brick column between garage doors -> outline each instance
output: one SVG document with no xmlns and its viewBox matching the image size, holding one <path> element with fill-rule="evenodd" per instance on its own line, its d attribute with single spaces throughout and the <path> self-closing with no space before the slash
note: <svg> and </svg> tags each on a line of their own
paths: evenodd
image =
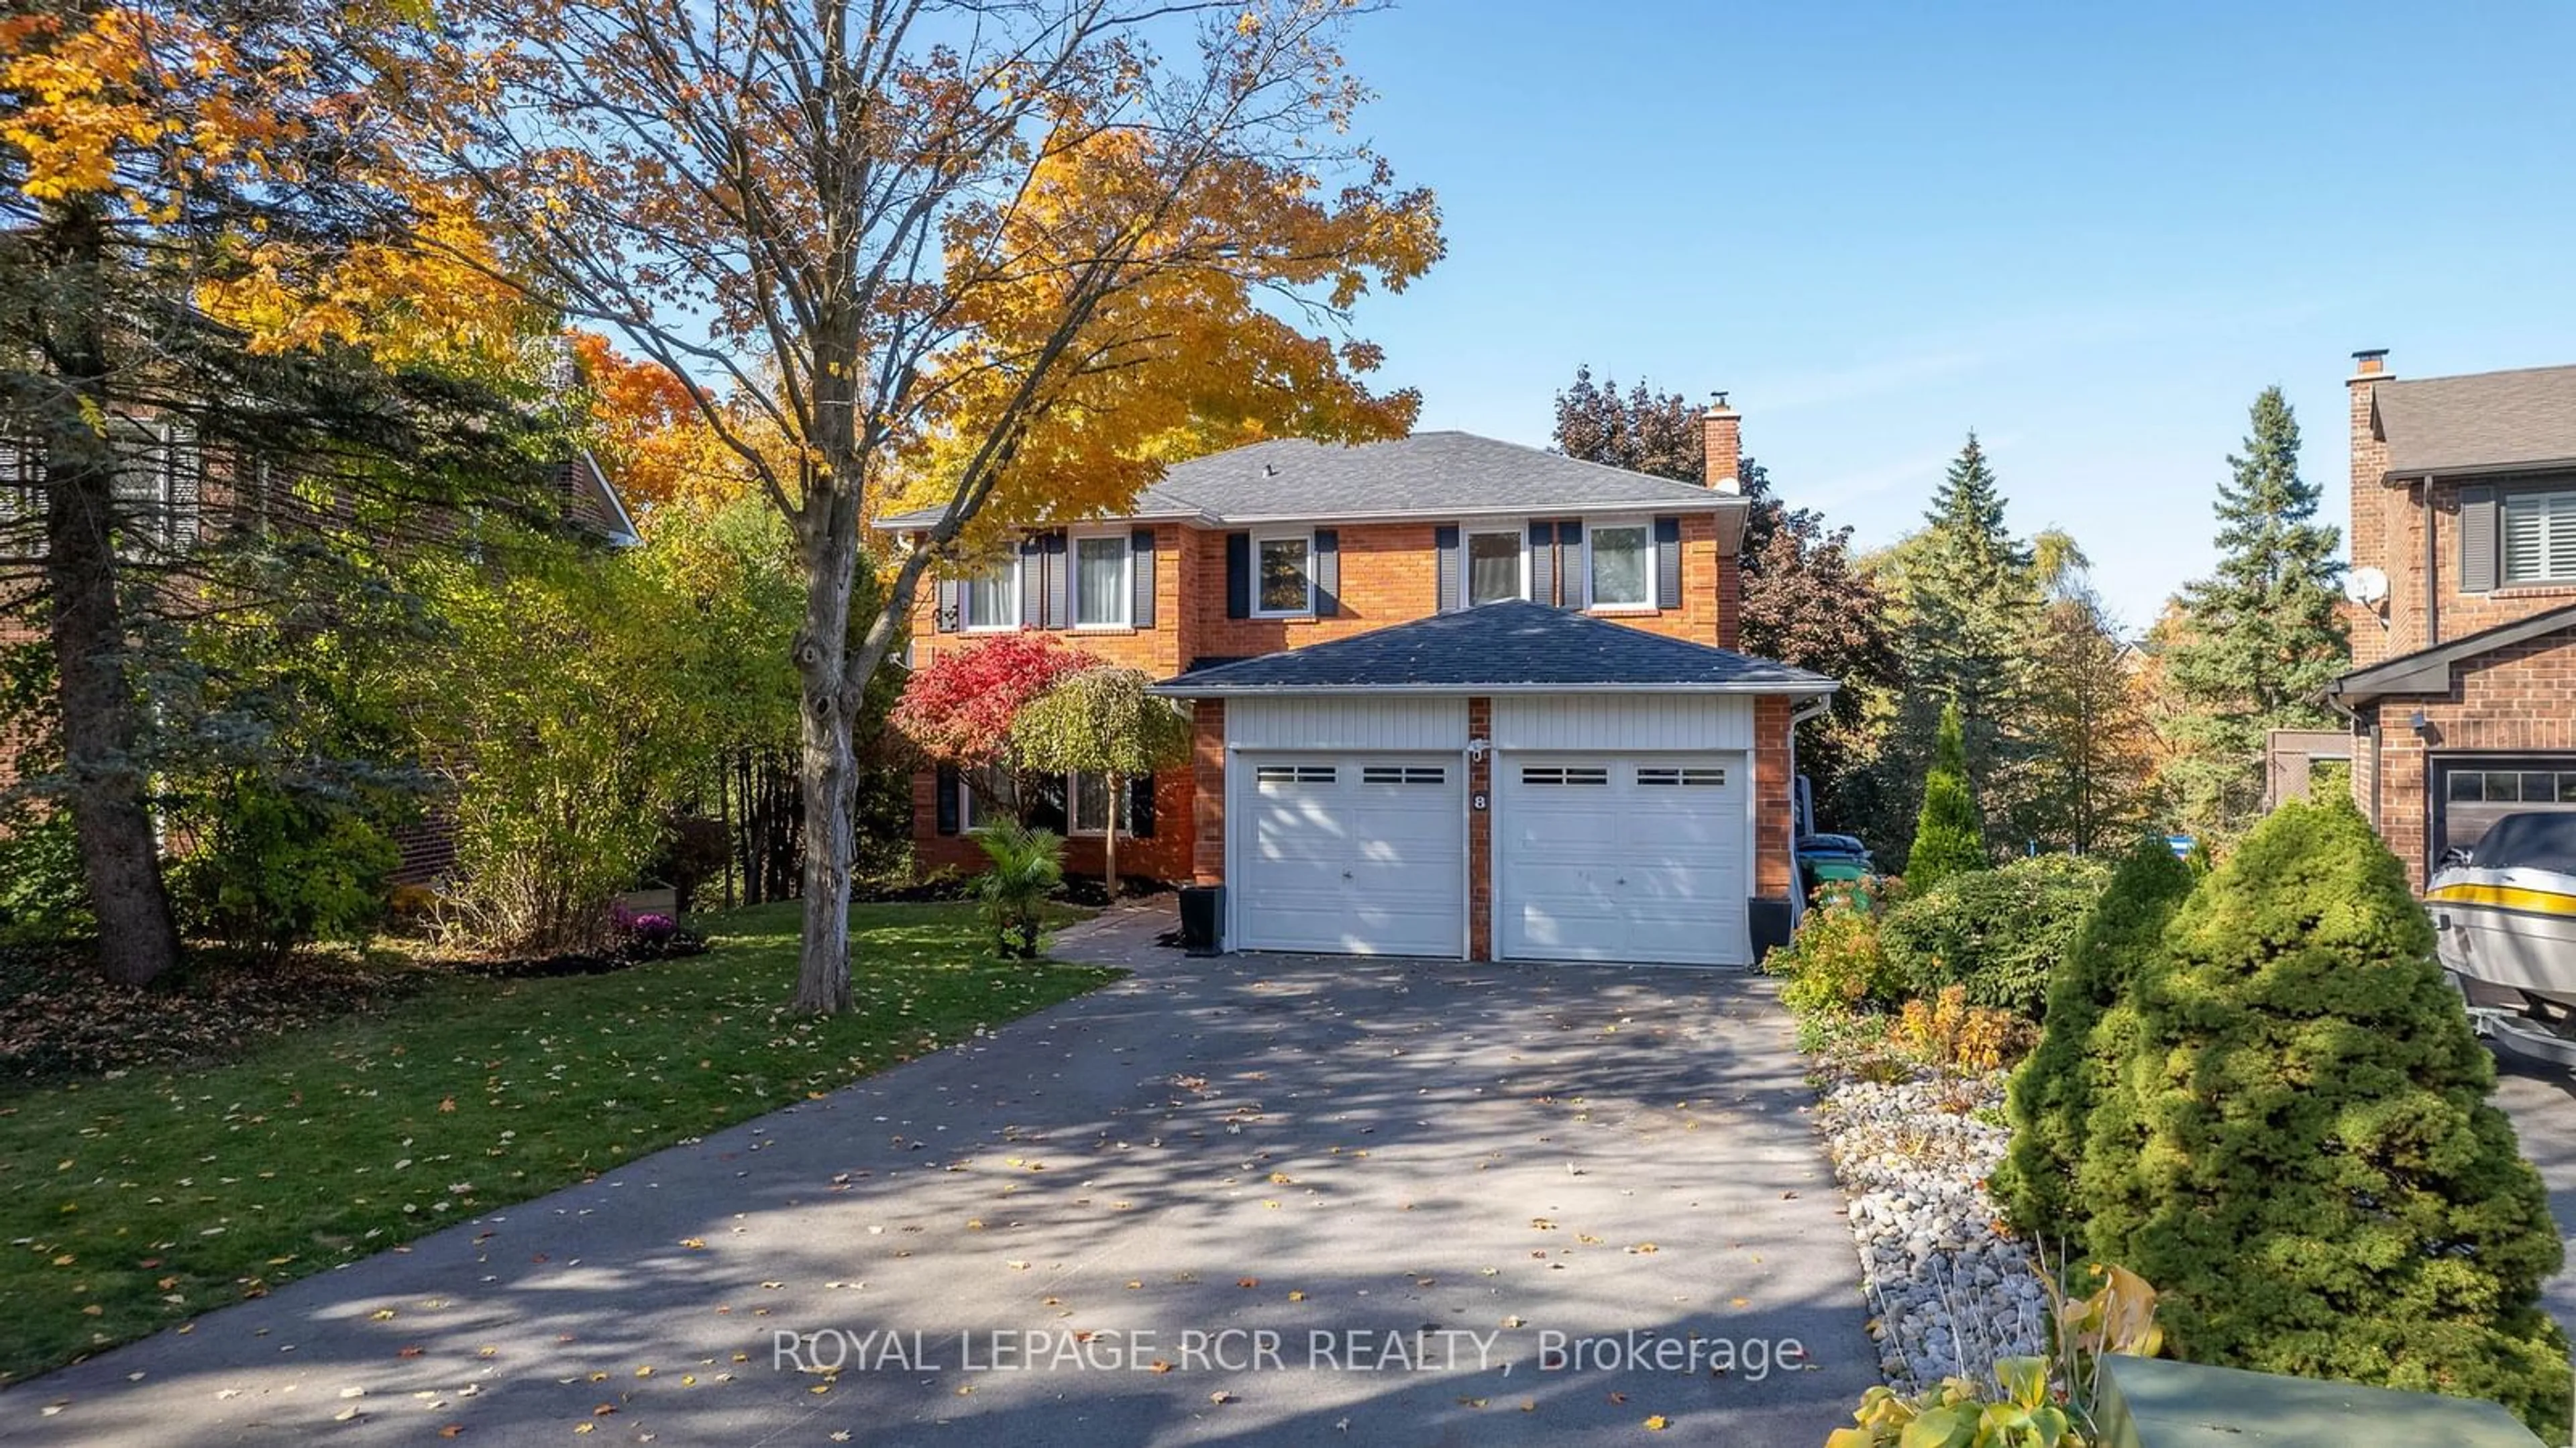
<svg viewBox="0 0 2576 1448">
<path fill-rule="evenodd" d="M 1468 736 L 1471 742 L 1484 740 L 1488 748 L 1470 751 L 1467 780 L 1470 807 L 1466 841 L 1468 873 L 1469 958 L 1479 961 L 1492 960 L 1491 817 L 1492 766 L 1490 698 L 1474 697 L 1468 700 Z M 1476 807 L 1476 801 L 1484 801 L 1484 808 Z"/>
</svg>

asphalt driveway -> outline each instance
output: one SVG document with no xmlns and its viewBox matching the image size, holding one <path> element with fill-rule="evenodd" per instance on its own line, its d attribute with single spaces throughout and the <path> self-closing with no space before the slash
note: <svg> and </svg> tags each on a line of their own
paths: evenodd
<svg viewBox="0 0 2576 1448">
<path fill-rule="evenodd" d="M 962 1047 L 316 1279 L 0 1394 L 0 1440 L 193 1442 L 488 1442 L 1163 1444 L 1217 1442 L 1450 1443 L 1634 1441 L 1660 1422 L 1675 1441 L 1813 1448 L 1875 1376 L 1840 1199 L 1805 1113 L 1811 1097 L 1767 983 L 1730 971 L 1488 966 L 1279 957 L 1184 961 L 1140 944 L 1152 925 L 1113 917 L 1059 952 L 1135 964 L 1136 976 Z"/>
</svg>

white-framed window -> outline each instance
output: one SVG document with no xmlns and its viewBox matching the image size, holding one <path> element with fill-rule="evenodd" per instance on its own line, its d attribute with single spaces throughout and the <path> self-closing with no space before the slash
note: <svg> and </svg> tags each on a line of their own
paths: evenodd
<svg viewBox="0 0 2576 1448">
<path fill-rule="evenodd" d="M 1073 624 L 1078 628 L 1123 628 L 1130 625 L 1133 582 L 1130 539 L 1126 533 L 1075 534 L 1070 540 Z"/>
<path fill-rule="evenodd" d="M 1464 605 L 1468 607 L 1498 601 L 1527 597 L 1525 525 L 1517 523 L 1505 528 L 1467 529 L 1463 573 Z"/>
<path fill-rule="evenodd" d="M 1005 630 L 1019 628 L 1020 594 L 1019 561 L 1016 556 L 1001 560 L 991 567 L 966 579 L 962 589 L 960 627 L 969 630 Z"/>
<path fill-rule="evenodd" d="M 1070 776 L 1068 786 L 1068 821 L 1070 835 L 1102 835 L 1114 809 L 1117 826 L 1122 833 L 1132 833 L 1128 793 L 1125 785 L 1113 792 L 1105 775 L 1077 772 Z"/>
<path fill-rule="evenodd" d="M 1274 617 L 1307 614 L 1313 611 L 1313 541 L 1309 532 L 1254 537 L 1253 615 Z"/>
<path fill-rule="evenodd" d="M 2576 490 L 2563 492 L 2507 494 L 2501 505 L 2501 580 L 2506 586 L 2576 582 Z"/>
<path fill-rule="evenodd" d="M 1587 523 L 1588 601 L 1591 607 L 1624 609 L 1653 608 L 1655 553 L 1651 524 L 1643 520 L 1616 520 Z"/>
</svg>

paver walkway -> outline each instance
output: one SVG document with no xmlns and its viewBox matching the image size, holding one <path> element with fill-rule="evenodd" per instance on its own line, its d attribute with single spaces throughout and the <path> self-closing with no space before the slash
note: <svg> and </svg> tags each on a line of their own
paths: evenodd
<svg viewBox="0 0 2576 1448">
<path fill-rule="evenodd" d="M 1165 920 L 1122 911 L 1067 936 L 1058 953 L 1130 964 L 1132 978 L 934 1057 L 327 1275 L 0 1394 L 0 1441 L 425 1443 L 451 1424 L 464 1443 L 903 1443 L 1012 1444 L 1678 1442 L 1813 1448 L 1874 1376 L 1840 1199 L 1805 1114 L 1810 1096 L 1768 984 L 1739 973 L 1265 957 L 1186 961 L 1149 943 Z"/>
</svg>

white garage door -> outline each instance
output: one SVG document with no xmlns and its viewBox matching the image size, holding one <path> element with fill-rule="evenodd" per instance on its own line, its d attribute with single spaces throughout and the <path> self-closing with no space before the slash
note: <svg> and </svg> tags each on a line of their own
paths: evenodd
<svg viewBox="0 0 2576 1448">
<path fill-rule="evenodd" d="M 1358 756 L 1248 752 L 1237 756 L 1229 774 L 1237 783 L 1228 815 L 1235 947 L 1286 951 L 1459 957 L 1464 951 L 1463 763 L 1453 755 Z"/>
<path fill-rule="evenodd" d="M 1497 762 L 1498 951 L 1504 958 L 1738 965 L 1750 959 L 1746 922 L 1748 769 L 1742 752 L 1652 755 L 1505 754 Z"/>
</svg>

